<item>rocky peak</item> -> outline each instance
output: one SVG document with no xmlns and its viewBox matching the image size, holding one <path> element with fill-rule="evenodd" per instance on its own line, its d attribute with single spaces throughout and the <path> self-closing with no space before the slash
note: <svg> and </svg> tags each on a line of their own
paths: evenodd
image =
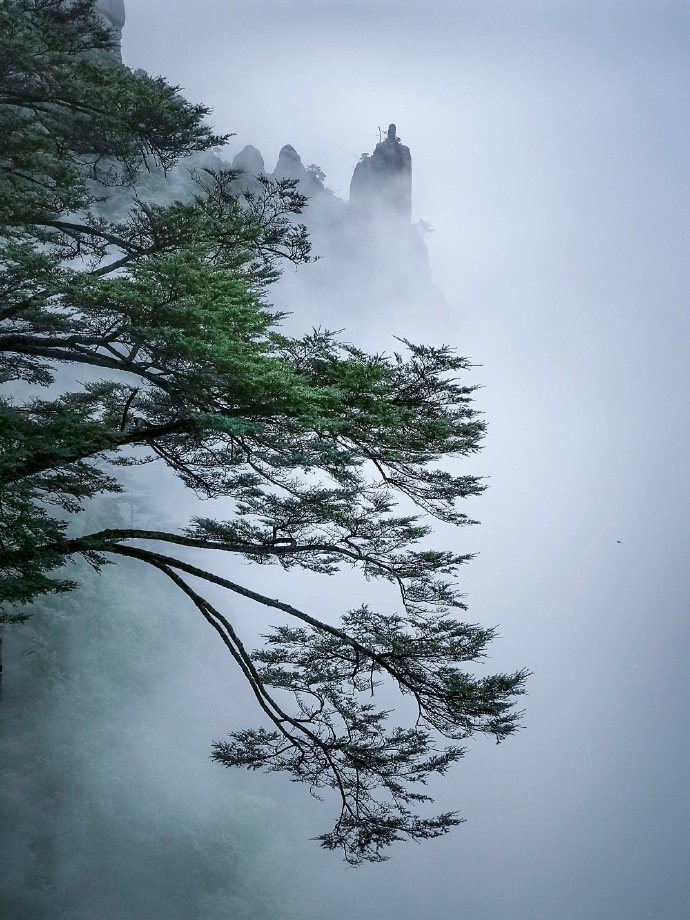
<svg viewBox="0 0 690 920">
<path fill-rule="evenodd" d="M 273 175 L 276 179 L 293 179 L 304 180 L 306 177 L 306 170 L 303 164 L 300 156 L 292 145 L 286 144 L 281 148 L 276 166 Z"/>
<path fill-rule="evenodd" d="M 377 144 L 372 155 L 364 154 L 355 168 L 350 188 L 350 206 L 356 212 L 363 215 L 399 218 L 409 223 L 411 216 L 411 157 L 409 148 L 402 144 L 396 132 L 396 125 L 390 123 L 386 137 Z"/>
<path fill-rule="evenodd" d="M 252 145 L 247 145 L 233 158 L 232 165 L 233 169 L 241 170 L 247 177 L 257 177 L 265 173 L 265 166 L 263 158 L 259 150 Z"/>
<path fill-rule="evenodd" d="M 310 198 L 318 195 L 324 191 L 322 178 L 323 174 L 318 168 L 312 165 L 305 167 L 299 154 L 292 145 L 286 144 L 281 148 L 276 166 L 272 175 L 274 179 L 291 179 L 300 181 L 299 190 Z"/>
</svg>

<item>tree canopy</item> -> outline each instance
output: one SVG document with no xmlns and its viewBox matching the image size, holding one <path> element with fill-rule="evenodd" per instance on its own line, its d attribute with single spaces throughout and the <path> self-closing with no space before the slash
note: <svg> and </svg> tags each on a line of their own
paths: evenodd
<svg viewBox="0 0 690 920">
<path fill-rule="evenodd" d="M 207 109 L 186 102 L 174 86 L 124 67 L 107 53 L 111 36 L 93 11 L 93 0 L 7 0 L 0 8 L 0 375 L 15 391 L 0 400 L 0 524 L 2 621 L 20 623 L 40 596 L 74 589 L 64 563 L 81 556 L 97 569 L 122 557 L 138 560 L 172 581 L 217 634 L 252 689 L 261 717 L 259 727 L 236 731 L 213 747 L 213 758 L 225 765 L 286 772 L 315 790 L 333 789 L 341 802 L 334 827 L 318 839 L 353 862 L 384 859 L 383 848 L 396 840 L 437 837 L 461 820 L 452 812 L 426 818 L 416 812 L 429 798 L 420 791 L 431 774 L 443 774 L 463 753 L 462 742 L 478 732 L 502 740 L 517 729 L 516 697 L 524 691 L 525 670 L 479 677 L 468 665 L 483 658 L 495 630 L 460 621 L 452 611 L 465 610 L 455 575 L 468 556 L 430 548 L 431 520 L 467 524 L 457 502 L 482 490 L 480 479 L 451 472 L 443 461 L 477 451 L 485 428 L 462 376 L 469 363 L 450 348 L 401 343 L 394 354 L 367 354 L 324 329 L 287 337 L 266 294 L 284 260 L 298 264 L 311 259 L 306 230 L 296 219 L 306 203 L 295 182 L 261 178 L 258 191 L 246 191 L 237 172 L 226 168 L 197 168 L 194 195 L 162 204 L 146 194 L 146 176 L 223 142 L 206 126 Z M 395 586 L 400 612 L 381 614 L 364 605 L 341 616 L 326 608 L 318 617 L 186 560 L 186 548 L 226 553 L 244 560 L 332 576 L 347 566 Z M 117 467 L 162 462 L 202 499 L 223 499 L 224 516 L 199 515 L 182 531 L 112 527 L 86 533 L 79 513 L 90 497 L 124 489 Z M 230 619 L 196 587 L 201 581 L 285 614 L 258 651 L 247 650 Z M 376 687 L 389 683 L 414 701 L 417 715 L 409 727 L 391 726 L 391 714 L 376 704 Z M 128 200 L 124 215 L 113 216 L 112 198 Z M 90 367 L 88 382 L 78 383 L 74 370 Z"/>
</svg>

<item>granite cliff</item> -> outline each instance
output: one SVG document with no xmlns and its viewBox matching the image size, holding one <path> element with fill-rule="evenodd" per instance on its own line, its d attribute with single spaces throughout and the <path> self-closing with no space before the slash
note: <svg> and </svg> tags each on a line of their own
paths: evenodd
<svg viewBox="0 0 690 920">
<path fill-rule="evenodd" d="M 397 136 L 395 124 L 390 124 L 386 138 L 377 144 L 372 155 L 364 154 L 355 168 L 350 187 L 350 206 L 368 217 L 379 216 L 384 219 L 410 221 L 412 210 L 412 178 L 411 157 L 409 148 L 403 145 Z"/>
<path fill-rule="evenodd" d="M 96 0 L 95 7 L 103 17 L 111 29 L 115 43 L 115 52 L 119 58 L 121 54 L 120 47 L 122 32 L 125 22 L 126 17 L 125 12 L 125 0 Z"/>
<path fill-rule="evenodd" d="M 156 200 L 183 197 L 196 191 L 189 177 L 190 170 L 206 167 L 217 168 L 231 166 L 243 172 L 240 184 L 253 191 L 258 190 L 257 176 L 267 175 L 275 179 L 294 179 L 309 200 L 301 219 L 308 227 L 317 261 L 295 272 L 287 268 L 272 299 L 283 308 L 293 313 L 296 322 L 347 328 L 348 334 L 384 315 L 394 321 L 386 324 L 393 331 L 399 328 L 398 322 L 406 313 L 423 311 L 437 313 L 443 309 L 443 299 L 433 286 L 424 234 L 428 225 L 412 223 L 412 161 L 410 149 L 402 143 L 393 123 L 371 153 L 363 153 L 353 172 L 348 202 L 338 197 L 324 184 L 325 173 L 315 164 L 305 165 L 296 149 L 288 143 L 281 148 L 273 171 L 269 174 L 262 153 L 253 145 L 243 147 L 228 164 L 223 150 L 190 158 L 165 179 L 151 174 L 148 191 Z M 111 28 L 116 43 L 115 52 L 119 57 L 121 33 L 125 22 L 125 0 L 96 0 L 96 7 Z M 119 206 L 126 210 L 128 202 L 123 198 Z"/>
<path fill-rule="evenodd" d="M 295 179 L 309 200 L 301 219 L 307 225 L 318 261 L 295 272 L 285 271 L 275 301 L 293 313 L 295 322 L 346 328 L 349 336 L 383 316 L 393 320 L 392 330 L 396 329 L 396 319 L 418 310 L 438 312 L 444 303 L 432 282 L 427 249 L 424 240 L 425 225 L 412 223 L 412 160 L 409 148 L 400 141 L 395 124 L 391 124 L 385 138 L 377 143 L 372 154 L 363 154 L 354 169 L 348 202 L 339 198 L 324 183 L 325 175 L 317 165 L 306 166 L 292 145 L 281 147 L 275 169 L 269 173 L 261 154 L 254 146 L 246 146 L 233 158 L 232 167 L 243 171 L 241 183 L 251 189 L 260 174 L 276 179 Z"/>
</svg>

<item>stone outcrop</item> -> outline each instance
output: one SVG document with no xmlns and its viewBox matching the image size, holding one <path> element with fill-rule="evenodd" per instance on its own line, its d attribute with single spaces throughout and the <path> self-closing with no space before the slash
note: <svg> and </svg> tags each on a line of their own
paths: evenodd
<svg viewBox="0 0 690 920">
<path fill-rule="evenodd" d="M 103 16 L 110 28 L 115 42 L 115 46 L 114 50 L 118 58 L 121 58 L 121 38 L 126 16 L 125 13 L 125 4 L 124 0 L 96 0 L 95 7 L 98 12 Z"/>
<path fill-rule="evenodd" d="M 268 174 L 262 154 L 252 145 L 245 146 L 232 160 L 232 168 L 242 171 L 237 188 L 260 196 L 262 189 L 258 177 L 266 175 L 277 180 L 294 180 L 309 202 L 296 221 L 306 224 L 317 261 L 298 272 L 284 271 L 280 281 L 279 301 L 301 326 L 310 322 L 314 325 L 346 323 L 363 330 L 383 312 L 393 312 L 399 319 L 422 308 L 433 313 L 443 309 L 443 301 L 433 284 L 422 226 L 411 224 L 412 167 L 410 149 L 401 143 L 395 124 L 390 124 L 385 138 L 378 142 L 372 154 L 363 154 L 351 179 L 349 203 L 324 186 L 324 173 L 314 164 L 306 166 L 292 144 L 282 146 L 274 171 Z M 165 176 L 152 173 L 147 181 L 147 195 L 162 203 L 176 197 L 186 199 L 196 192 L 193 169 L 222 169 L 229 165 L 220 150 L 194 154 Z M 120 57 L 120 39 L 125 20 L 125 0 L 96 0 L 95 6 L 111 29 L 116 45 L 114 51 Z M 119 203 L 124 219 L 130 205 L 129 196 L 123 195 Z M 119 205 L 114 194 L 109 201 L 110 212 Z"/>
<path fill-rule="evenodd" d="M 298 189 L 308 197 L 308 204 L 297 220 L 306 224 L 318 261 L 296 272 L 285 271 L 280 279 L 279 302 L 294 317 L 295 329 L 310 323 L 315 325 L 344 323 L 349 331 L 366 334 L 366 329 L 375 324 L 382 313 L 393 312 L 398 322 L 424 308 L 430 315 L 439 315 L 444 309 L 443 301 L 433 284 L 422 225 L 411 224 L 411 198 L 412 178 L 410 150 L 398 138 L 395 124 L 390 124 L 386 138 L 379 142 L 371 155 L 364 155 L 355 168 L 350 188 L 349 202 L 342 200 L 324 185 L 324 175 L 317 166 L 305 166 L 294 146 L 286 145 L 281 148 L 272 178 L 298 180 Z M 251 189 L 252 162 L 259 163 L 260 154 L 252 148 L 245 148 L 233 161 L 233 166 L 240 164 L 245 171 L 244 184 Z"/>
<path fill-rule="evenodd" d="M 273 179 L 292 179 L 300 181 L 299 190 L 311 199 L 318 197 L 324 190 L 322 179 L 322 173 L 314 166 L 305 167 L 299 154 L 292 145 L 286 144 L 281 148 L 276 166 L 272 175 Z"/>
<path fill-rule="evenodd" d="M 368 214 L 372 217 L 398 219 L 409 222 L 411 218 L 411 190 L 412 186 L 410 149 L 397 138 L 395 124 L 390 124 L 386 138 L 378 143 L 372 155 L 364 154 L 355 168 L 350 187 L 350 207 L 361 214 Z"/>
<path fill-rule="evenodd" d="M 281 148 L 276 166 L 272 176 L 277 179 L 296 179 L 301 181 L 306 179 L 306 169 L 303 164 L 300 156 L 292 145 L 286 144 Z"/>
<path fill-rule="evenodd" d="M 241 170 L 244 175 L 248 177 L 255 178 L 261 175 L 265 174 L 265 166 L 263 158 L 259 150 L 252 145 L 247 145 L 235 156 L 232 162 L 232 169 Z"/>
</svg>

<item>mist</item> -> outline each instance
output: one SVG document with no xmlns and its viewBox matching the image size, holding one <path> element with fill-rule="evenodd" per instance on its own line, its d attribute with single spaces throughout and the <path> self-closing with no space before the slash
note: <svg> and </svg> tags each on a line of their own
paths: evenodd
<svg viewBox="0 0 690 920">
<path fill-rule="evenodd" d="M 128 5 L 122 46 L 124 62 L 181 84 L 187 97 L 212 105 L 215 128 L 235 134 L 218 154 L 229 163 L 248 143 L 259 148 L 271 173 L 285 144 L 322 169 L 333 197 L 315 195 L 305 214 L 318 262 L 287 271 L 269 294 L 291 332 L 322 324 L 370 350 L 393 351 L 397 337 L 452 344 L 476 363 L 469 378 L 489 426 L 485 447 L 465 468 L 487 477 L 488 490 L 465 509 L 482 525 L 438 532 L 451 550 L 478 554 L 461 572 L 470 621 L 501 628 L 487 665 L 491 670 L 531 668 L 523 730 L 503 745 L 475 741 L 465 759 L 433 791 L 437 809 L 458 809 L 468 821 L 447 837 L 418 846 L 398 845 L 386 864 L 350 869 L 308 839 L 327 827 L 332 807 L 279 777 L 227 771 L 207 760 L 211 742 L 255 720 L 253 702 L 213 635 L 157 578 L 120 564 L 86 576 L 83 589 L 42 606 L 29 623 L 7 634 L 3 766 L 6 806 L 6 917 L 139 918 L 393 920 L 460 915 L 472 920 L 680 920 L 688 914 L 688 717 L 688 433 L 688 127 L 690 12 L 665 2 L 336 2 L 146 2 Z M 354 167 L 392 121 L 412 156 L 412 224 L 394 232 L 384 220 L 370 229 L 377 246 L 343 248 L 343 212 Z M 347 575 L 328 580 L 242 567 L 242 578 L 304 607 L 339 612 L 365 600 L 396 606 L 387 591 Z M 118 507 L 125 520 L 158 519 L 162 495 L 172 527 L 198 511 L 173 477 L 156 467 L 139 472 L 133 500 Z M 222 601 L 251 643 L 274 619 L 239 603 Z M 113 509 L 93 505 L 94 518 Z"/>
</svg>

